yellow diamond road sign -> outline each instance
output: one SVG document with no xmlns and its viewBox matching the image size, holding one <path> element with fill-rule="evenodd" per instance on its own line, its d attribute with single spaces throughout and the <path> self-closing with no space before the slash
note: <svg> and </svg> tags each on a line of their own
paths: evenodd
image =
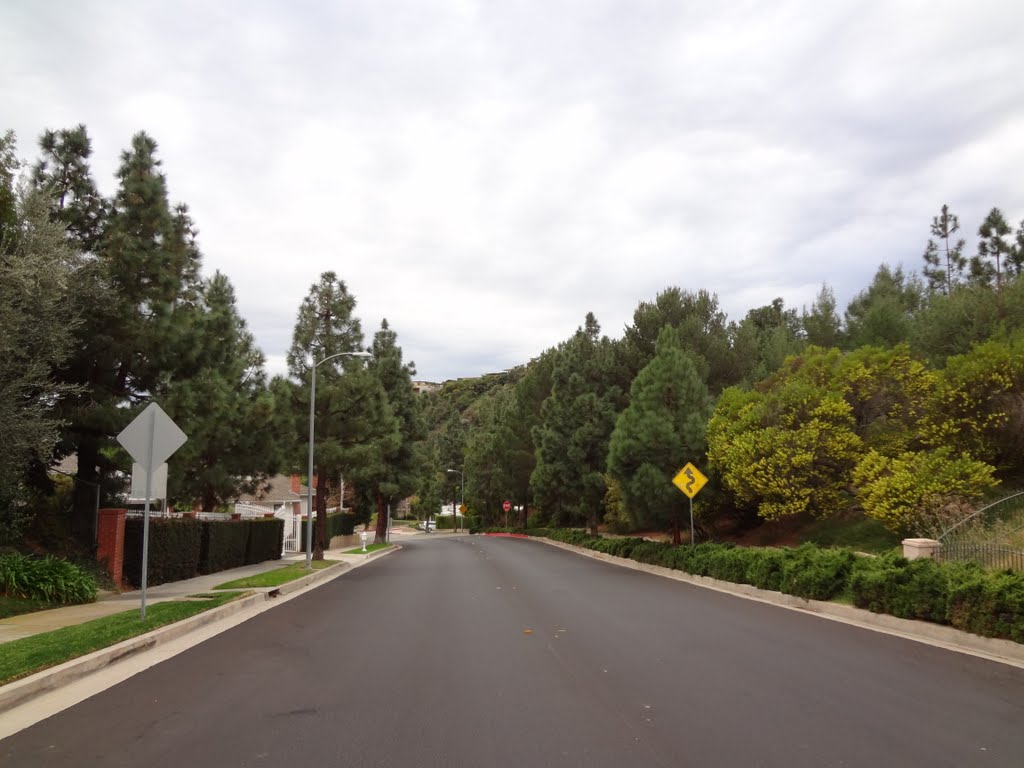
<svg viewBox="0 0 1024 768">
<path fill-rule="evenodd" d="M 672 482 L 686 495 L 692 499 L 708 481 L 708 478 L 701 473 L 692 463 L 687 463 L 673 479 Z"/>
</svg>

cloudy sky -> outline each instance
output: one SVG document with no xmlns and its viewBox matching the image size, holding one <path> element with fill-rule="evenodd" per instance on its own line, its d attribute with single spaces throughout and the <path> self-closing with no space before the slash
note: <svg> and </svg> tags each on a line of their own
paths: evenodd
<svg viewBox="0 0 1024 768">
<path fill-rule="evenodd" d="M 978 224 L 991 206 L 999 206 L 1016 227 L 1024 215 L 1024 4 L 1012 0 L 693 2 L 682 0 L 342 0 L 146 2 L 4 0 L 0 7 L 0 130 L 15 129 L 22 157 L 32 160 L 39 132 L 86 123 L 94 143 L 94 173 L 104 193 L 113 193 L 118 154 L 140 129 L 157 139 L 173 200 L 187 202 L 199 227 L 205 273 L 226 272 L 272 372 L 281 372 L 299 302 L 322 271 L 335 270 L 355 296 L 367 340 L 386 316 L 423 379 L 440 380 L 496 371 L 524 362 L 570 335 L 592 310 L 608 335 L 619 337 L 637 304 L 671 285 L 714 292 L 732 320 L 780 295 L 789 307 L 809 306 L 824 281 L 833 287 L 842 306 L 865 286 L 882 262 L 918 270 L 931 219 L 945 202 L 959 215 L 973 254 Z"/>
</svg>

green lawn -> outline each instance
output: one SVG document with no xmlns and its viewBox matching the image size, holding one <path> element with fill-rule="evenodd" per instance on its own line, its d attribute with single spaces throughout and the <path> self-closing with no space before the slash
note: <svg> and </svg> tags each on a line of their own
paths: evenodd
<svg viewBox="0 0 1024 768">
<path fill-rule="evenodd" d="M 376 544 L 371 544 L 366 546 L 366 553 L 369 553 L 390 547 L 391 545 L 387 543 L 380 543 Z M 343 554 L 363 554 L 363 550 L 361 546 L 360 547 L 343 552 Z"/>
<path fill-rule="evenodd" d="M 260 574 L 227 582 L 216 586 L 215 590 L 244 589 L 278 586 L 303 577 L 309 574 L 304 562 L 290 564 Z M 321 560 L 322 561 L 312 561 L 313 570 L 319 570 L 335 565 L 340 561 Z"/>
<path fill-rule="evenodd" d="M 242 597 L 244 593 L 225 593 L 206 600 L 158 603 L 147 607 L 147 619 L 141 620 L 137 609 L 9 642 L 0 646 L 0 685 L 22 678 L 42 670 L 193 616 Z"/>
</svg>

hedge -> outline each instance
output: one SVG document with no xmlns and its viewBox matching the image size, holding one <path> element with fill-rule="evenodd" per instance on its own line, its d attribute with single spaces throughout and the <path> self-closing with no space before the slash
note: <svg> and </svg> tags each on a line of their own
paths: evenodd
<svg viewBox="0 0 1024 768">
<path fill-rule="evenodd" d="M 200 521 L 192 518 L 172 519 L 151 519 L 147 579 L 148 586 L 191 578 L 199 574 L 208 574 L 268 560 L 280 559 L 283 544 L 284 522 L 279 519 L 216 521 Z M 126 520 L 124 565 L 123 572 L 125 581 L 136 586 L 141 585 L 141 565 L 143 522 L 141 518 L 130 518 Z"/>
<path fill-rule="evenodd" d="M 810 543 L 794 548 L 745 548 L 729 544 L 707 543 L 677 546 L 630 537 L 612 538 L 593 537 L 578 529 L 510 529 L 500 528 L 487 531 L 527 533 L 617 556 L 699 575 L 817 600 L 831 600 L 849 594 L 857 607 L 899 617 L 949 625 L 975 634 L 1024 643 L 1024 573 L 1011 571 L 992 572 L 970 563 L 941 563 L 931 559 L 908 560 L 893 553 L 879 558 L 857 556 L 852 550 L 841 548 L 822 548 Z"/>
<path fill-rule="evenodd" d="M 326 519 L 327 523 L 327 545 L 330 541 L 334 536 L 347 536 L 353 534 L 356 522 L 356 517 L 353 513 L 345 512 L 340 512 L 332 514 L 328 514 Z M 308 520 L 304 520 L 301 528 L 300 547 L 301 552 L 306 550 L 306 541 Z M 313 522 L 314 530 L 314 542 L 316 533 L 315 529 L 316 523 L 315 518 Z"/>
<path fill-rule="evenodd" d="M 249 520 L 245 559 L 245 564 L 253 564 L 271 560 L 277 560 L 281 558 L 284 535 L 284 519 Z"/>
<path fill-rule="evenodd" d="M 147 585 L 154 585 L 191 578 L 198 574 L 202 545 L 202 523 L 192 518 L 172 519 L 150 519 L 149 525 L 149 545 L 147 575 Z M 143 536 L 143 518 L 133 518 L 126 519 L 124 546 L 124 579 L 129 583 L 137 586 L 141 584 L 141 567 Z"/>
<path fill-rule="evenodd" d="M 246 564 L 247 545 L 249 537 L 250 521 L 202 521 L 202 536 L 201 551 L 198 569 L 201 574 L 208 574 L 239 567 Z"/>
</svg>

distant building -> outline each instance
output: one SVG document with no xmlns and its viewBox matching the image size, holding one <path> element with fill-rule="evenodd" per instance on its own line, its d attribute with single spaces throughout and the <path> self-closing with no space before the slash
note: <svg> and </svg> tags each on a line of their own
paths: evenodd
<svg viewBox="0 0 1024 768">
<path fill-rule="evenodd" d="M 417 394 L 421 394 L 438 391 L 442 385 L 439 383 L 424 381 L 412 381 L 413 389 Z"/>
</svg>

